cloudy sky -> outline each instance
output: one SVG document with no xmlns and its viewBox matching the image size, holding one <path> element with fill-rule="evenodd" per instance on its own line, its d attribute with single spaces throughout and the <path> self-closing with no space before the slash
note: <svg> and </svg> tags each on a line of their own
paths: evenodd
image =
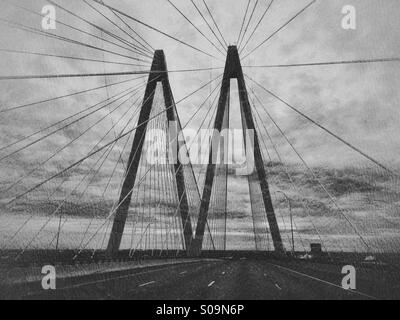
<svg viewBox="0 0 400 320">
<path fill-rule="evenodd" d="M 244 72 L 285 100 L 385 165 L 396 171 L 400 169 L 399 110 L 400 62 L 370 64 L 281 68 L 248 68 L 252 66 L 399 57 L 400 3 L 396 0 L 319 0 L 278 34 L 243 61 Z M 3 50 L 19 50 L 129 63 L 138 63 L 133 60 L 11 28 L 9 21 L 41 30 L 41 9 L 48 2 L 39 0 L 16 0 L 11 2 L 33 11 L 29 12 L 1 0 L 0 50 L 0 73 L 4 76 L 35 74 L 110 72 L 146 70 L 149 62 L 142 67 L 86 62 L 6 52 Z M 214 59 L 131 21 L 125 20 L 156 49 L 164 49 L 169 70 L 224 67 L 224 57 L 206 40 L 165 0 L 108 0 L 107 3 L 136 18 L 218 58 Z M 308 122 L 302 119 L 286 106 L 248 82 L 248 88 L 253 90 L 310 166 L 327 169 L 364 168 L 377 169 L 374 165 Z M 0 145 L 4 146 L 131 87 L 132 82 L 101 90 L 63 100 L 4 113 L 0 117 Z M 128 77 L 77 79 L 0 81 L 0 106 L 4 109 L 128 79 Z M 84 130 L 111 110 L 100 111 L 97 118 L 89 118 L 2 162 L 2 183 L 7 184 L 31 170 L 63 145 L 82 134 Z M 305 0 L 275 0 L 254 36 L 242 54 L 242 58 L 310 2 Z M 236 44 L 248 0 L 207 0 L 208 4 L 228 44 Z M 43 175 L 60 170 L 60 163 L 71 163 L 87 153 L 100 136 L 110 128 L 111 123 L 116 123 L 116 131 L 122 130 L 124 122 L 117 123 L 127 107 L 112 112 L 112 121 L 103 121 L 87 134 L 87 138 L 78 140 L 71 149 L 66 150 L 43 168 Z M 171 73 L 170 78 L 175 100 L 179 100 L 220 74 L 222 70 L 209 72 Z M 90 21 L 122 36 L 126 36 L 96 12 L 80 0 L 56 2 Z M 126 54 L 130 53 L 59 24 L 56 30 L 50 32 L 96 46 Z M 177 106 L 182 122 L 186 123 L 217 83 L 192 96 Z M 189 0 L 173 0 L 174 4 L 210 39 L 218 45 L 217 41 Z M 284 161 L 294 166 L 302 164 L 271 122 L 264 119 Z M 57 19 L 82 30 L 103 37 L 95 28 L 57 8 Z M 342 25 L 342 9 L 346 4 L 356 7 L 357 30 L 343 30 Z M 260 0 L 246 38 L 259 20 L 271 0 Z M 202 112 L 189 124 L 196 130 L 206 111 Z M 194 1 L 209 20 L 202 0 Z M 17 148 L 1 150 L 2 157 Z M 111 18 L 110 12 L 94 4 L 102 12 Z M 135 84 L 145 83 L 144 78 L 136 80 Z M 110 142 L 111 135 L 104 140 Z M 256 3 L 252 0 L 250 8 Z"/>
<path fill-rule="evenodd" d="M 396 168 L 398 164 L 399 143 L 397 139 L 399 63 L 382 63 L 378 64 L 273 69 L 245 68 L 245 72 L 251 75 L 264 86 L 388 166 Z M 282 31 L 243 62 L 246 66 L 276 64 L 396 57 L 399 51 L 397 38 L 399 5 L 396 0 L 364 1 L 319 0 Z M 348 161 L 362 161 L 360 157 L 304 121 L 283 105 L 257 88 L 256 92 L 307 159 L 314 164 L 329 162 L 333 164 L 344 164 Z M 165 0 L 156 0 L 141 2 L 124 0 L 110 1 L 108 3 L 137 18 L 219 58 L 224 58 Z M 103 66 L 96 63 L 86 63 L 41 57 L 2 53 L 0 65 L 3 75 L 89 72 L 106 70 L 110 72 L 133 69 L 116 65 Z M 170 70 L 186 68 L 211 67 L 222 67 L 224 62 L 210 58 L 144 27 L 130 22 L 154 47 L 165 51 Z M 101 58 L 103 53 L 4 27 L 0 31 L 1 49 L 26 49 L 49 53 L 67 53 L 93 58 Z M 41 97 L 61 92 L 67 88 L 81 88 L 105 79 L 86 79 L 82 82 L 75 80 L 17 82 L 2 83 L 2 104 L 6 107 L 8 102 L 23 103 L 34 97 L 31 92 Z M 236 44 L 247 0 L 236 1 L 222 0 L 208 3 L 228 44 Z M 242 56 L 262 41 L 308 3 L 308 1 L 279 0 L 275 1 Z M 212 76 L 209 72 L 203 72 L 171 75 L 171 81 L 176 100 L 180 99 L 221 72 L 216 70 Z M 41 17 L 12 7 L 4 1 L 2 5 L 2 18 L 41 29 Z M 190 1 L 175 0 L 175 5 L 216 44 L 217 42 Z M 59 3 L 79 14 L 111 30 L 115 31 L 104 19 L 82 2 L 77 0 Z M 341 28 L 342 8 L 350 3 L 357 9 L 357 29 L 348 31 Z M 183 122 L 188 119 L 208 92 L 201 92 L 178 106 Z M 94 33 L 99 31 L 58 9 L 57 16 L 61 21 Z M 56 33 L 93 44 L 100 44 L 97 40 L 59 25 Z M 248 32 L 253 29 L 270 1 L 260 0 Z M 45 1 L 13 1 L 39 13 Z M 128 62 L 123 58 L 108 54 L 107 59 Z M 197 5 L 206 14 L 204 6 L 200 0 Z M 282 149 L 291 160 L 288 150 L 282 145 Z M 40 108 L 35 108 L 36 116 L 40 117 Z M 52 117 L 45 109 L 44 117 Z M 44 86 L 47 90 L 34 90 Z M 18 118 L 25 117 L 19 113 Z"/>
</svg>

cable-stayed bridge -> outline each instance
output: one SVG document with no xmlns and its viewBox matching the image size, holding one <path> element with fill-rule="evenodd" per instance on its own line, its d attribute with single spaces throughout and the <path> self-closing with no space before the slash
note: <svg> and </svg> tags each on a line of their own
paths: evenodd
<svg viewBox="0 0 400 320">
<path fill-rule="evenodd" d="M 165 1 L 208 46 L 198 46 L 138 18 L 115 5 L 93 0 L 84 0 L 72 5 L 57 1 L 48 1 L 57 11 L 56 30 L 45 30 L 34 22 L 44 14 L 23 2 L 4 1 L 4 8 L 26 17 L 26 21 L 1 17 L 2 27 L 21 37 L 30 36 L 50 42 L 49 49 L 40 51 L 33 41 L 23 48 L 5 41 L 0 51 L 10 63 L 26 64 L 23 69 L 8 67 L 0 77 L 4 99 L 0 113 L 3 137 L 0 149 L 1 182 L 0 223 L 1 266 L 3 270 L 4 297 L 175 299 L 260 299 L 329 298 L 352 299 L 395 298 L 399 295 L 398 176 L 397 170 L 327 125 L 325 118 L 307 112 L 273 91 L 253 74 L 253 70 L 329 67 L 344 65 L 398 64 L 398 57 L 284 64 L 247 65 L 247 59 L 317 5 L 318 0 L 307 3 L 258 43 L 255 37 L 276 1 L 248 1 L 235 45 L 230 46 L 207 0 L 191 1 L 192 8 L 204 24 L 198 25 L 184 13 L 177 3 Z M 298 146 L 301 136 L 291 137 L 269 105 L 272 99 L 295 117 L 299 127 L 311 126 L 322 140 L 338 145 L 332 153 L 350 153 L 359 160 L 342 169 L 314 166 Z M 145 37 L 150 31 L 217 64 L 209 67 L 169 69 L 166 61 L 174 59 Z M 203 76 L 201 84 L 177 101 L 174 96 L 173 75 Z M 41 289 L 42 268 L 45 264 L 56 267 L 59 290 L 46 292 Z M 342 289 L 342 267 L 350 265 L 356 267 L 358 288 L 350 291 Z M 28 65 L 41 62 L 55 63 L 51 72 L 38 71 Z M 238 148 L 244 162 L 229 161 Z M 239 128 L 239 144 L 229 134 Z M 182 114 L 188 115 L 183 123 Z M 319 156 L 333 157 L 328 153 Z"/>
</svg>

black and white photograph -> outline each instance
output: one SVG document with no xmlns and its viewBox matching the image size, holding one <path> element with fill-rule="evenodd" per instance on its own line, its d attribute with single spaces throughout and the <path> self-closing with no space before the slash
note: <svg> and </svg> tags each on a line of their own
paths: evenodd
<svg viewBox="0 0 400 320">
<path fill-rule="evenodd" d="M 0 300 L 124 300 L 153 303 L 136 305 L 157 318 L 173 316 L 177 319 L 211 316 L 240 317 L 251 309 L 250 301 L 400 300 L 400 0 L 0 0 Z"/>
</svg>

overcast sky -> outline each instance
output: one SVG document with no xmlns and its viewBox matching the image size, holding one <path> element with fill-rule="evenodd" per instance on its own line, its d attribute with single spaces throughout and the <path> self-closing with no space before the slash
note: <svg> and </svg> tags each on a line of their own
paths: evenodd
<svg viewBox="0 0 400 320">
<path fill-rule="evenodd" d="M 271 69 L 243 69 L 249 74 L 278 95 L 349 141 L 389 166 L 398 168 L 400 145 L 398 138 L 399 110 L 399 63 L 383 63 L 379 64 Z M 399 48 L 398 38 L 400 5 L 397 0 L 344 0 L 320 0 L 242 63 L 246 65 L 261 65 L 394 57 L 398 56 Z M 255 87 L 255 92 L 308 161 L 314 165 L 352 165 L 362 160 L 358 155 L 300 118 L 286 107 Z M 130 0 L 109 0 L 108 3 L 135 17 L 223 60 L 222 56 L 165 0 L 136 1 Z M 51 58 L 1 53 L 0 70 L 3 75 L 26 74 L 67 73 L 132 70 L 138 68 L 69 61 Z M 105 83 L 104 79 L 3 82 L 1 87 L 3 107 L 59 94 Z M 100 52 L 19 31 L 3 26 L 0 30 L 0 46 L 4 49 L 22 49 L 50 53 L 66 54 L 100 59 L 104 55 Z M 186 68 L 211 67 L 222 67 L 224 62 L 210 58 L 144 27 L 128 21 L 155 48 L 165 51 L 170 70 Z M 248 0 L 209 0 L 208 3 L 223 34 L 229 44 L 235 44 Z M 265 18 L 242 56 L 262 41 L 309 2 L 301 0 L 275 0 Z M 171 84 L 177 101 L 223 71 L 220 71 L 177 74 L 171 74 Z M 1 6 L 3 18 L 40 29 L 41 17 L 15 8 L 4 2 Z M 58 1 L 64 6 L 109 30 L 118 31 L 82 1 Z M 215 43 L 218 43 L 189 0 L 174 0 L 175 5 Z M 8 114 L 2 118 L 9 130 L 29 130 L 23 126 L 34 128 L 31 109 L 23 114 L 19 113 Z M 208 93 L 208 89 L 197 94 L 177 107 L 184 122 L 188 119 Z M 342 6 L 352 4 L 357 10 L 357 29 L 348 31 L 341 28 Z M 57 17 L 62 21 L 89 32 L 100 34 L 97 30 L 57 8 Z M 58 25 L 55 33 L 95 45 L 100 45 L 97 40 Z M 272 124 L 266 121 L 287 161 L 298 161 L 283 142 Z M 49 106 L 34 108 L 33 117 L 43 120 L 60 119 L 58 115 L 49 114 Z M 14 2 L 39 13 L 46 2 L 42 1 L 19 0 Z M 93 96 L 87 95 L 60 105 L 56 112 L 69 115 L 71 106 Z M 253 29 L 270 1 L 260 0 L 248 33 Z M 106 54 L 106 59 L 127 62 L 126 59 Z M 196 1 L 206 18 L 209 18 L 202 1 Z M 195 127 L 202 121 L 201 114 L 191 125 Z M 110 12 L 96 6 L 109 16 Z M 122 80 L 114 77 L 109 82 Z M 256 2 L 252 1 L 250 10 Z"/>
<path fill-rule="evenodd" d="M 400 62 L 387 63 L 266 69 L 245 67 L 244 72 L 285 100 L 379 161 L 395 170 L 400 170 L 400 124 L 399 98 L 400 76 Z M 247 66 L 399 57 L 400 4 L 399 0 L 319 0 L 277 35 L 241 63 Z M 169 70 L 224 67 L 224 57 L 187 22 L 166 0 L 106 0 L 105 2 L 138 19 L 218 58 L 214 59 L 131 21 L 125 20 L 154 47 L 165 51 Z M 308 164 L 317 167 L 333 168 L 374 166 L 344 145 L 301 118 L 274 98 L 247 82 L 248 90 L 252 88 Z M 138 63 L 129 59 L 7 27 L 3 19 L 41 30 L 41 9 L 48 2 L 40 0 L 9 0 L 35 13 L 15 8 L 5 1 L 0 1 L 0 49 L 22 50 L 119 62 Z M 0 145 L 4 146 L 133 86 L 131 82 L 111 88 L 6 113 L 0 114 Z M 0 86 L 0 108 L 3 109 L 124 80 L 129 77 L 97 78 L 15 81 L 1 81 Z M 11 75 L 131 71 L 148 69 L 148 62 L 143 68 L 27 55 L 0 51 L 0 75 Z M 85 129 L 111 110 L 100 111 L 97 117 L 86 119 L 78 124 L 51 137 L 1 164 L 1 181 L 11 181 L 31 169 L 61 147 L 80 135 Z M 275 0 L 257 31 L 243 53 L 242 58 L 305 6 L 310 0 Z M 207 0 L 208 4 L 228 44 L 236 44 L 248 0 Z M 102 121 L 70 148 L 46 165 L 45 172 L 57 172 L 66 164 L 81 159 L 120 116 L 127 110 L 126 106 L 112 114 L 112 121 Z M 170 73 L 171 84 L 176 102 L 220 74 L 222 70 L 208 72 Z M 121 36 L 126 36 L 80 0 L 55 0 L 61 5 L 94 23 Z M 102 48 L 125 54 L 132 54 L 114 46 L 58 24 L 56 30 L 50 32 Z M 218 82 L 178 104 L 178 111 L 184 124 Z M 172 0 L 180 10 L 218 46 L 217 41 L 189 0 Z M 270 121 L 266 117 L 263 122 L 269 129 L 284 161 L 299 164 L 299 160 Z M 106 38 L 100 31 L 57 8 L 57 19 L 74 27 Z M 342 7 L 350 4 L 356 8 L 357 30 L 343 30 L 342 25 Z M 246 38 L 259 20 L 271 0 L 260 0 Z M 209 105 L 207 104 L 190 125 L 197 130 Z M 202 1 L 196 0 L 197 5 L 208 20 L 208 15 Z M 111 13 L 100 6 L 93 5 L 111 18 Z M 123 122 L 116 125 L 117 132 L 123 128 Z M 146 83 L 143 78 L 137 80 L 135 84 Z M 2 156 L 15 149 L 2 150 Z M 143 98 L 138 94 L 136 106 Z M 250 11 L 257 0 L 251 0 Z M 264 133 L 260 133 L 263 139 L 267 139 Z M 237 192 L 241 197 L 244 189 Z M 109 135 L 104 142 L 113 138 Z M 120 23 L 114 16 L 113 21 Z"/>
</svg>

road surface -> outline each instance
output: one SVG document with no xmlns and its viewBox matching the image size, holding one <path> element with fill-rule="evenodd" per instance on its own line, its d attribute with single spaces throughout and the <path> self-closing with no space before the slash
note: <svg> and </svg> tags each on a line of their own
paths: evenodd
<svg viewBox="0 0 400 320">
<path fill-rule="evenodd" d="M 374 269 L 364 268 L 358 270 L 357 279 L 357 291 L 347 291 L 341 288 L 341 283 L 344 276 L 341 272 L 341 267 L 308 263 L 289 263 L 243 259 L 239 260 L 210 260 L 171 266 L 161 266 L 116 274 L 93 276 L 88 278 L 57 281 L 57 290 L 50 292 L 43 292 L 37 284 L 36 289 L 21 295 L 22 299 L 121 299 L 144 300 L 294 300 L 332 300 L 386 299 L 399 298 L 397 282 L 387 272 L 384 276 L 379 268 Z"/>
</svg>

